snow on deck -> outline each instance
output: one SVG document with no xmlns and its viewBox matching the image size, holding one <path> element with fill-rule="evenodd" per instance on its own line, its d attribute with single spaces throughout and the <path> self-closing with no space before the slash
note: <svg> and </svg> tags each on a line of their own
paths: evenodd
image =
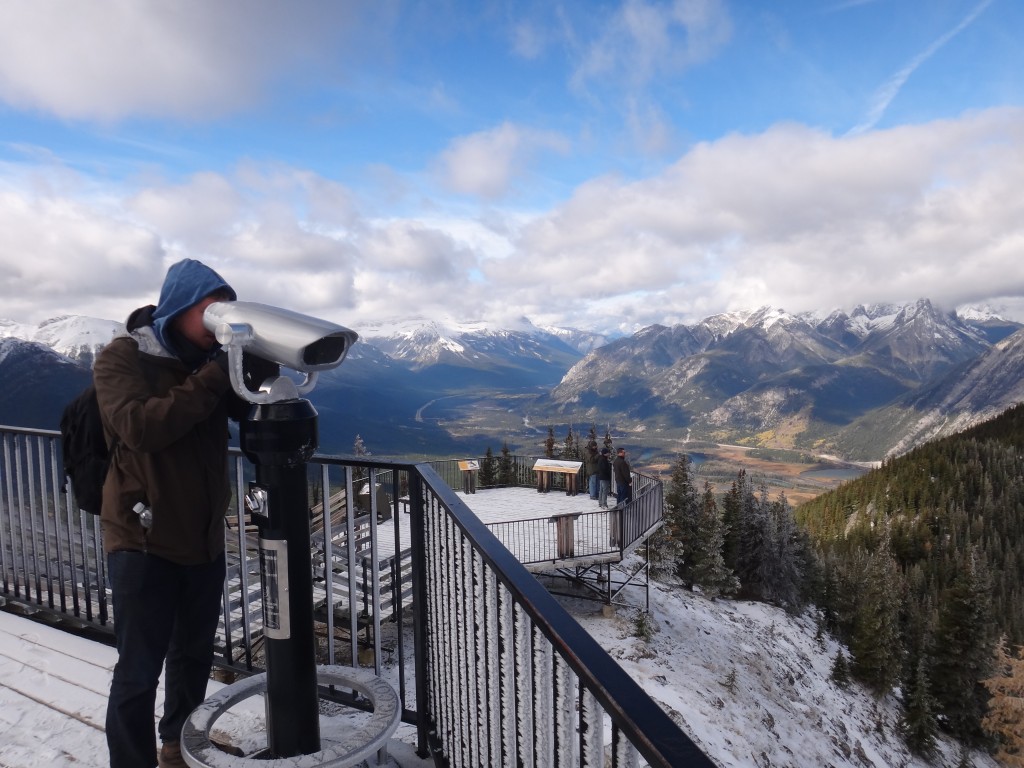
<svg viewBox="0 0 1024 768">
<path fill-rule="evenodd" d="M 99 768 L 109 764 L 104 727 L 107 696 L 117 653 L 112 647 L 0 609 L 0 732 L 0 768 L 54 767 Z M 540 519 L 554 543 L 556 526 L 548 521 L 554 516 L 602 512 L 586 493 L 568 497 L 562 490 L 543 493 L 527 488 L 503 488 L 458 495 L 487 524 Z M 265 743 L 264 705 L 260 697 L 239 703 L 218 722 L 214 732 L 249 751 Z M 415 731 L 402 724 L 388 748 L 391 767 L 430 766 L 413 754 Z M 378 526 L 379 558 L 394 556 L 394 524 L 386 521 Z M 330 738 L 333 718 L 321 717 L 321 733 L 325 744 Z M 400 547 L 408 549 L 408 525 L 400 526 Z M 211 694 L 225 686 L 212 680 L 207 691 Z M 156 717 L 160 716 L 163 691 L 161 680 Z"/>
<path fill-rule="evenodd" d="M 108 691 L 117 654 L 115 648 L 0 609 L 0 733 L 0 768 L 102 768 L 109 765 L 104 726 Z M 214 734 L 250 753 L 266 745 L 263 698 L 255 697 L 239 703 L 216 722 Z M 415 729 L 402 724 L 388 745 L 391 768 L 424 768 L 432 764 L 416 757 L 413 749 Z M 321 716 L 321 742 L 325 745 L 349 732 L 350 717 L 364 717 L 363 713 Z M 156 716 L 160 718 L 164 684 L 161 677 Z M 210 680 L 208 695 L 224 688 L 224 684 Z"/>
<path fill-rule="evenodd" d="M 518 559 L 532 569 L 540 568 L 555 562 L 576 559 L 620 560 L 618 545 L 611 542 L 609 530 L 611 522 L 609 511 L 601 510 L 586 492 L 571 496 L 557 489 L 541 494 L 534 488 L 511 487 L 481 490 L 469 495 L 457 490 L 457 495 L 483 523 L 487 525 Z M 394 520 L 378 523 L 377 547 L 378 559 L 384 562 L 395 556 Z M 567 515 L 581 515 L 574 522 L 572 536 L 572 555 L 567 557 L 566 550 L 559 551 L 559 524 L 554 520 Z M 411 547 L 409 527 L 404 520 L 399 526 L 399 545 L 403 551 Z M 608 503 L 614 503 L 614 496 Z"/>
</svg>

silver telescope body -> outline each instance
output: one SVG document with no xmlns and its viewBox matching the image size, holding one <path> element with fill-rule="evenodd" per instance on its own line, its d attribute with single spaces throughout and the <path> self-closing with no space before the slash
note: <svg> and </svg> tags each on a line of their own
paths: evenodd
<svg viewBox="0 0 1024 768">
<path fill-rule="evenodd" d="M 328 321 L 260 303 L 236 301 L 214 303 L 205 308 L 203 324 L 228 351 L 228 364 L 233 387 L 240 396 L 254 403 L 273 402 L 303 395 L 313 388 L 318 372 L 332 369 L 340 365 L 358 336 L 354 331 Z M 298 385 L 287 376 L 264 382 L 259 393 L 252 392 L 244 385 L 242 367 L 242 352 L 248 353 L 305 374 L 305 381 Z"/>
</svg>

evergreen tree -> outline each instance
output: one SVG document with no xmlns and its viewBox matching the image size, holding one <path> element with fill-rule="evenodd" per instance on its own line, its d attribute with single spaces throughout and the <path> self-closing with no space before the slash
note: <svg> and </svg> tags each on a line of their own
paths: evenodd
<svg viewBox="0 0 1024 768">
<path fill-rule="evenodd" d="M 562 457 L 567 460 L 579 460 L 580 454 L 577 439 L 571 424 L 568 428 L 564 443 Z"/>
<path fill-rule="evenodd" d="M 898 568 L 887 544 L 870 555 L 859 587 L 850 647 L 854 675 L 863 682 L 878 696 L 886 694 L 898 681 L 902 668 L 901 641 L 899 622 L 902 590 Z"/>
<path fill-rule="evenodd" d="M 761 566 L 761 582 L 764 588 L 764 598 L 789 610 L 795 610 L 803 604 L 803 564 L 805 560 L 803 553 L 804 542 L 794 519 L 792 509 L 783 493 L 778 499 L 768 505 L 767 530 L 767 541 L 764 550 L 765 559 Z"/>
<path fill-rule="evenodd" d="M 694 550 L 699 512 L 699 501 L 691 470 L 691 461 L 685 453 L 679 455 L 673 466 L 669 483 L 664 496 L 664 524 L 652 546 L 658 557 L 655 571 L 674 572 L 688 588 L 693 587 L 692 569 L 693 565 L 692 554 Z"/>
<path fill-rule="evenodd" d="M 934 604 L 921 582 L 922 569 L 914 568 L 904 574 L 905 587 L 909 595 L 905 602 L 902 630 L 904 650 L 904 663 L 901 687 L 901 716 L 900 727 L 908 744 L 914 752 L 927 758 L 933 753 L 938 728 L 938 703 L 934 696 L 934 687 L 930 678 L 930 650 L 932 646 L 935 616 Z"/>
<path fill-rule="evenodd" d="M 615 455 L 614 447 L 612 438 L 610 434 L 610 430 L 607 430 L 603 439 L 603 447 L 608 448 L 612 455 Z"/>
<path fill-rule="evenodd" d="M 995 757 L 1001 764 L 1024 768 L 1024 647 L 1018 648 L 1016 656 L 1009 654 L 1005 635 L 996 646 L 994 654 L 994 675 L 982 682 L 991 697 L 988 704 L 988 711 L 982 721 L 983 729 L 996 740 L 998 747 Z"/>
<path fill-rule="evenodd" d="M 1002 416 L 950 437 L 928 443 L 902 456 L 884 461 L 882 467 L 800 506 L 796 513 L 823 548 L 847 557 L 860 548 L 873 548 L 882 532 L 890 534 L 893 553 L 908 577 L 914 572 L 914 586 L 907 599 L 920 604 L 928 594 L 932 605 L 939 608 L 957 571 L 957 560 L 969 546 L 978 547 L 990 576 L 993 637 L 1005 633 L 1012 645 L 1024 644 L 1024 555 L 1024 467 L 1024 404 L 1007 410 Z"/>
<path fill-rule="evenodd" d="M 732 484 L 730 490 L 724 495 L 722 512 L 725 535 L 725 542 L 723 552 L 724 560 L 727 567 L 736 572 L 738 567 L 739 559 L 743 509 L 743 499 L 747 490 L 746 471 L 741 469 Z"/>
<path fill-rule="evenodd" d="M 485 455 L 480 464 L 478 480 L 482 488 L 491 487 L 497 483 L 497 464 L 491 447 L 488 445 Z"/>
<path fill-rule="evenodd" d="M 824 575 L 820 592 L 817 596 L 817 602 L 820 614 L 820 623 L 823 629 L 844 637 L 839 631 L 838 594 L 840 590 L 837 557 L 833 552 L 826 552 L 819 556 L 821 563 L 821 570 Z"/>
<path fill-rule="evenodd" d="M 548 430 L 548 434 L 544 444 L 545 448 L 545 457 L 552 460 L 555 456 L 555 438 L 553 426 L 549 426 Z"/>
<path fill-rule="evenodd" d="M 981 742 L 981 719 L 984 707 L 984 689 L 980 683 L 987 675 L 994 643 L 990 613 L 988 575 L 977 549 L 972 546 L 963 557 L 939 607 L 931 655 L 932 663 L 930 674 L 939 710 L 952 734 L 965 743 L 973 745 Z"/>
<path fill-rule="evenodd" d="M 357 434 L 354 439 L 353 450 L 354 456 L 358 458 L 370 455 L 361 435 Z M 353 480 L 361 480 L 367 476 L 367 470 L 363 465 L 358 465 L 353 468 Z"/>
<path fill-rule="evenodd" d="M 726 567 L 722 553 L 725 537 L 724 525 L 720 516 L 712 486 L 706 481 L 700 503 L 694 541 L 689 556 L 692 565 L 690 574 L 695 585 L 699 585 L 708 597 L 729 596 L 734 595 L 738 588 L 738 581 L 732 571 Z"/>
<path fill-rule="evenodd" d="M 845 655 L 842 650 L 839 650 L 833 663 L 830 677 L 837 686 L 844 689 L 849 685 L 850 679 L 849 666 Z"/>
<path fill-rule="evenodd" d="M 822 575 L 818 598 L 824 619 L 842 641 L 851 642 L 863 567 L 886 536 L 903 577 L 901 689 L 905 708 L 921 694 L 915 687 L 923 663 L 938 727 L 971 744 L 987 743 L 980 722 L 987 696 L 982 684 L 988 675 L 995 638 L 1004 633 L 1011 648 L 1024 644 L 1024 487 L 1024 403 L 991 420 L 950 437 L 932 441 L 901 456 L 884 460 L 880 468 L 800 506 L 796 513 L 820 548 L 816 569 Z"/>
<path fill-rule="evenodd" d="M 369 511 L 371 507 L 370 494 L 366 492 L 369 481 L 367 468 L 360 464 L 353 467 L 353 476 L 355 500 L 357 507 L 365 511 Z M 361 435 L 357 434 L 354 439 L 353 450 L 354 455 L 358 458 L 364 457 L 370 455 L 369 451 L 366 447 Z"/>
<path fill-rule="evenodd" d="M 735 571 L 740 581 L 742 595 L 759 600 L 767 599 L 766 577 L 770 577 L 770 564 L 772 560 L 769 549 L 772 545 L 773 537 L 770 524 L 770 503 L 767 497 L 767 487 L 762 483 L 759 496 L 755 496 L 749 485 L 744 485 L 743 494 L 739 501 L 739 532 L 738 551 Z"/>
<path fill-rule="evenodd" d="M 936 717 L 937 703 L 931 692 L 931 684 L 929 680 L 925 660 L 921 659 L 917 666 L 912 682 L 908 680 L 904 691 L 900 729 L 909 747 L 916 753 L 929 758 L 935 750 L 938 725 Z"/>
<path fill-rule="evenodd" d="M 597 450 L 598 446 L 596 430 L 596 424 L 592 424 L 588 434 L 588 437 L 586 446 L 588 450 Z"/>
<path fill-rule="evenodd" d="M 499 487 L 510 487 L 515 485 L 515 474 L 513 461 L 507 440 L 502 443 L 501 455 L 498 460 L 497 479 L 497 483 Z"/>
<path fill-rule="evenodd" d="M 816 569 L 815 558 L 808 539 L 797 525 L 792 508 L 783 494 L 774 502 L 768 500 L 768 485 L 762 481 L 756 496 L 741 470 L 723 502 L 725 531 L 723 557 L 726 567 L 730 564 L 739 579 L 740 595 L 756 600 L 765 600 L 790 610 L 797 610 L 805 603 L 809 589 L 804 580 Z"/>
</svg>

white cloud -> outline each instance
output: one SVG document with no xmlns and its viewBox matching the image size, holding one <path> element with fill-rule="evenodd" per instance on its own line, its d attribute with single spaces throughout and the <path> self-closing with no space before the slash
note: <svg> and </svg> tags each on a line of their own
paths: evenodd
<svg viewBox="0 0 1024 768">
<path fill-rule="evenodd" d="M 537 59 L 545 49 L 546 43 L 546 34 L 535 23 L 523 21 L 513 25 L 511 32 L 512 40 L 512 49 L 520 57 L 530 60 Z"/>
<path fill-rule="evenodd" d="M 455 139 L 441 154 L 435 164 L 435 172 L 446 187 L 454 192 L 494 199 L 506 194 L 517 178 L 523 175 L 535 157 L 545 151 L 568 152 L 568 141 L 557 133 L 531 130 L 507 122 L 495 128 Z"/>
<path fill-rule="evenodd" d="M 607 78 L 627 84 L 632 88 L 644 88 L 655 76 L 679 74 L 694 64 L 710 58 L 731 38 L 732 25 L 725 6 L 718 0 L 675 0 L 670 3 L 648 2 L 644 0 L 626 0 L 598 37 L 587 46 L 572 79 L 576 86 L 586 89 L 591 82 Z"/>
<path fill-rule="evenodd" d="M 416 284 L 418 288 L 461 278 L 475 262 L 471 254 L 449 235 L 442 231 L 424 226 L 414 221 L 395 221 L 377 227 L 361 246 L 361 259 L 364 269 L 375 274 L 382 273 L 397 275 Z"/>
<path fill-rule="evenodd" d="M 780 125 L 757 135 L 734 135 L 696 146 L 658 174 L 639 181 L 602 176 L 579 186 L 560 206 L 541 211 L 446 206 L 432 198 L 406 216 L 375 216 L 351 189 L 309 171 L 250 163 L 229 174 L 202 173 L 176 184 L 153 181 L 126 192 L 58 165 L 17 173 L 5 168 L 0 197 L 0 315 L 25 323 L 72 312 L 117 319 L 154 296 L 167 264 L 186 255 L 205 260 L 226 277 L 244 297 L 315 314 L 350 325 L 404 315 L 497 318 L 526 315 L 535 322 L 607 330 L 695 320 L 716 312 L 771 304 L 792 311 L 927 297 L 946 307 L 1024 293 L 1024 199 L 1018 189 L 1024 170 L 1024 111 L 1005 109 L 842 139 L 798 125 Z"/>
<path fill-rule="evenodd" d="M 607 178 L 582 186 L 571 200 L 524 228 L 516 255 L 489 267 L 492 278 L 514 288 L 513 301 L 520 299 L 533 311 L 540 311 L 535 283 L 543 283 L 548 309 L 579 302 L 578 317 L 587 314 L 585 303 L 619 294 L 619 311 L 630 305 L 636 324 L 662 322 L 669 313 L 697 319 L 708 312 L 773 304 L 793 310 L 928 297 L 947 305 L 1001 291 L 1002 284 L 1024 292 L 1024 262 L 1018 255 L 1024 232 L 1024 200 L 1011 189 L 1024 172 L 1024 112 L 1012 110 L 985 113 L 958 120 L 875 133 L 855 139 L 839 139 L 798 126 L 779 126 L 761 135 L 729 137 L 696 147 L 659 176 L 630 184 Z M 615 264 L 611 280 L 606 267 Z"/>
<path fill-rule="evenodd" d="M 677 127 L 667 113 L 675 110 L 681 92 L 686 92 L 681 80 L 693 67 L 714 57 L 725 47 L 732 37 L 732 22 L 726 5 L 719 0 L 674 0 L 670 3 L 644 0 L 625 0 L 609 18 L 590 19 L 591 27 L 584 29 L 586 23 L 577 17 L 564 33 L 568 47 L 576 54 L 568 85 L 573 92 L 589 101 L 601 112 L 618 112 L 635 151 L 643 155 L 664 156 L 674 145 Z M 664 101 L 658 93 L 663 87 L 673 92 L 672 102 Z"/>
<path fill-rule="evenodd" d="M 17 108 L 39 111 L 67 119 L 114 121 L 129 116 L 150 116 L 189 119 L 214 117 L 254 103 L 282 72 L 312 56 L 319 42 L 334 37 L 336 45 L 350 26 L 359 4 L 323 3 L 283 4 L 267 0 L 178 0 L 168 3 L 139 3 L 132 0 L 97 0 L 87 3 L 36 0 L 5 5 L 0 34 L 0 99 Z"/>
<path fill-rule="evenodd" d="M 126 201 L 127 206 L 139 219 L 149 222 L 159 231 L 173 234 L 174 238 L 190 243 L 202 242 L 212 233 L 231 227 L 239 215 L 243 202 L 237 190 L 228 179 L 221 175 L 208 172 L 197 174 L 185 183 L 166 187 L 148 187 Z"/>
<path fill-rule="evenodd" d="M 119 300 L 127 296 L 137 296 L 139 286 L 164 270 L 166 253 L 158 237 L 150 230 L 125 220 L 109 210 L 73 198 L 47 195 L 29 196 L 5 191 L 0 193 L 0 293 L 4 316 L 42 319 L 70 313 L 97 314 L 114 306 L 123 306 Z M 123 310 L 114 319 L 122 319 Z"/>
</svg>

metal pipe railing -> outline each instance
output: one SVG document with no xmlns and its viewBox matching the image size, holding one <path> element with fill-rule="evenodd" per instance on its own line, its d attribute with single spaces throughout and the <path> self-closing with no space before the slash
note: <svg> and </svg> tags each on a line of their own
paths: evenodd
<svg viewBox="0 0 1024 768">
<path fill-rule="evenodd" d="M 663 494 L 661 483 L 645 484 L 624 509 L 616 508 L 585 513 L 572 513 L 571 525 L 561 526 L 559 517 L 542 517 L 485 524 L 503 544 L 523 565 L 537 565 L 562 561 L 600 558 L 621 560 L 623 556 L 649 537 L 662 523 Z M 562 535 L 566 529 L 572 529 L 571 541 L 563 542 Z"/>
<path fill-rule="evenodd" d="M 642 757 L 651 766 L 711 766 L 696 746 L 550 595 L 430 465 L 318 455 L 311 463 L 311 525 L 313 532 L 315 622 L 324 641 L 320 663 L 370 667 L 399 691 L 403 720 L 417 727 L 420 753 L 444 765 L 637 765 Z M 58 433 L 0 426 L 0 598 L 31 611 L 41 611 L 112 634 L 112 622 L 98 519 L 77 510 L 71 494 L 63 494 Z M 244 673 L 259 670 L 262 610 L 256 540 L 241 503 L 252 468 L 234 451 L 229 459 L 235 497 L 228 516 L 228 572 L 217 644 L 217 663 Z M 620 516 L 620 548 L 661 520 L 653 508 L 660 500 L 660 483 L 640 483 L 628 515 Z M 334 698 L 365 707 L 352 695 L 335 691 Z"/>
</svg>

